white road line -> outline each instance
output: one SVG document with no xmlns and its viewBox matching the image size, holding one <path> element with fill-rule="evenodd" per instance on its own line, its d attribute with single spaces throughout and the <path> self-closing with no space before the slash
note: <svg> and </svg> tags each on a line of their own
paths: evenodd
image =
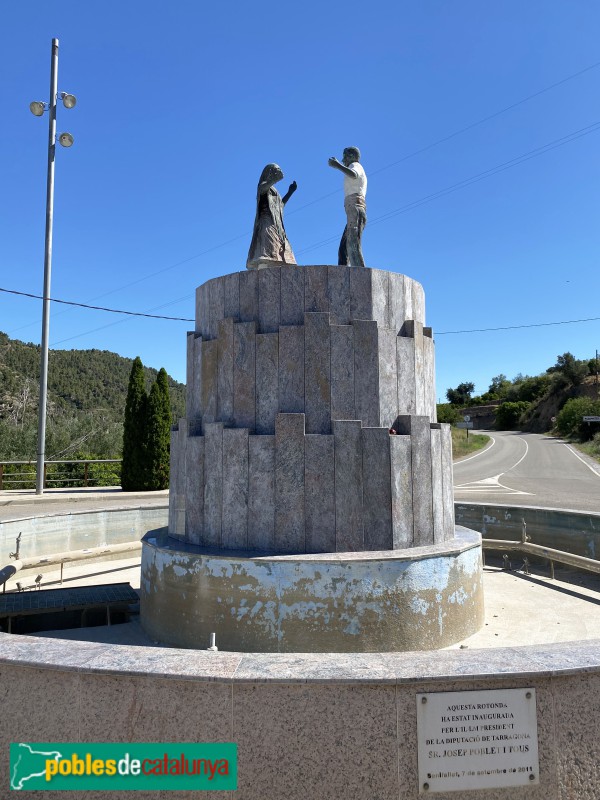
<svg viewBox="0 0 600 800">
<path fill-rule="evenodd" d="M 473 491 L 481 493 L 488 492 L 496 494 L 500 493 L 507 494 L 531 495 L 531 493 L 517 490 L 500 483 L 499 479 L 500 475 L 476 481 L 454 486 L 455 491 Z"/>
<path fill-rule="evenodd" d="M 486 452 L 494 446 L 496 442 L 494 437 L 490 437 L 490 443 L 483 449 L 479 451 L 473 455 L 467 458 L 456 461 L 455 464 L 457 466 L 467 462 L 481 455 Z"/>
<path fill-rule="evenodd" d="M 502 475 L 506 474 L 516 468 L 524 459 L 528 453 L 528 445 L 526 440 L 522 439 L 521 440 L 525 445 L 525 452 L 521 458 L 511 467 L 507 470 L 495 477 L 499 479 Z"/>
<path fill-rule="evenodd" d="M 600 473 L 592 466 L 585 461 L 571 446 L 563 442 L 563 445 L 577 458 L 594 474 L 598 477 L 600 477 Z"/>
</svg>

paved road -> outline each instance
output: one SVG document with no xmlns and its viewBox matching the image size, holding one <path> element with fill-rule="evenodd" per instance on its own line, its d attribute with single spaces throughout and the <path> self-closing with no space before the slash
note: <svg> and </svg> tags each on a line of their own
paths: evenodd
<svg viewBox="0 0 600 800">
<path fill-rule="evenodd" d="M 600 512 L 600 465 L 560 439 L 537 434 L 479 431 L 491 435 L 492 443 L 488 448 L 454 463 L 455 500 L 522 506 L 531 506 Z"/>
<path fill-rule="evenodd" d="M 108 487 L 106 488 L 50 489 L 38 496 L 33 490 L 0 491 L 0 522 L 9 520 L 36 516 L 53 515 L 77 512 L 124 508 L 150 507 L 168 505 L 168 491 L 144 492 L 124 492 L 118 487 Z"/>
</svg>

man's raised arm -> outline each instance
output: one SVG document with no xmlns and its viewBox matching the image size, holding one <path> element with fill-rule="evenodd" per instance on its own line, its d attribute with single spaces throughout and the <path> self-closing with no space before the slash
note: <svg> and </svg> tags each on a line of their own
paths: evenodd
<svg viewBox="0 0 600 800">
<path fill-rule="evenodd" d="M 358 176 L 355 170 L 351 169 L 344 165 L 335 157 L 329 157 L 328 162 L 329 166 L 339 170 L 349 177 L 353 178 L 357 178 Z"/>
</svg>

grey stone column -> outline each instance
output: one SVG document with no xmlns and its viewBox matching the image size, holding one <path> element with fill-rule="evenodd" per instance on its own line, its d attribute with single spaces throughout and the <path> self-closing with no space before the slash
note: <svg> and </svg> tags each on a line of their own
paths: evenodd
<svg viewBox="0 0 600 800">
<path fill-rule="evenodd" d="M 393 549 L 401 549 L 412 547 L 414 542 L 413 491 L 411 439 L 409 435 L 394 435 L 389 437 L 391 469 L 392 521 L 392 533 Z"/>
<path fill-rule="evenodd" d="M 231 317 L 218 322 L 218 341 L 217 348 L 218 368 L 217 391 L 217 419 L 227 425 L 231 425 L 234 418 L 234 323 Z"/>
<path fill-rule="evenodd" d="M 283 413 L 303 413 L 305 409 L 305 367 L 304 330 L 303 326 L 282 326 L 279 331 L 278 389 L 279 403 L 279 411 Z"/>
<path fill-rule="evenodd" d="M 330 321 L 328 313 L 305 313 L 304 341 L 305 365 L 305 400 L 306 434 L 327 434 L 331 433 L 331 357 L 330 334 Z"/>
<path fill-rule="evenodd" d="M 223 484 L 223 424 L 218 422 L 206 424 L 204 432 L 205 444 L 205 471 L 204 494 L 204 530 L 201 538 L 203 545 L 221 547 Z"/>
<path fill-rule="evenodd" d="M 411 446 L 412 502 L 414 525 L 413 546 L 420 546 L 432 543 L 433 527 L 433 513 L 430 423 L 428 417 L 400 415 L 396 422 L 396 427 L 399 433 L 410 436 Z"/>
<path fill-rule="evenodd" d="M 304 321 L 304 314 L 305 306 L 304 299 L 305 291 L 304 270 L 291 266 L 282 266 L 280 277 L 280 313 L 281 317 L 280 321 L 281 325 L 302 325 Z"/>
<path fill-rule="evenodd" d="M 275 419 L 279 409 L 278 375 L 279 365 L 279 333 L 274 333 L 256 334 L 256 433 L 261 434 L 274 434 L 275 428 Z"/>
<path fill-rule="evenodd" d="M 305 552 L 304 472 L 304 456 L 305 422 L 304 414 L 290 414 L 282 413 L 277 415 L 275 431 L 275 549 L 282 553 Z"/>
<path fill-rule="evenodd" d="M 392 549 L 392 488 L 390 478 L 391 471 L 390 452 L 390 437 L 387 428 L 362 428 L 362 472 L 363 494 L 364 546 L 365 550 L 379 550 Z"/>
<path fill-rule="evenodd" d="M 248 443 L 249 449 L 248 510 L 248 545 L 264 551 L 273 551 L 275 547 L 275 435 L 256 435 L 249 437 Z"/>
<path fill-rule="evenodd" d="M 330 329 L 331 363 L 331 420 L 342 419 L 354 419 L 358 416 L 355 410 L 354 367 L 354 325 L 333 325 Z"/>
<path fill-rule="evenodd" d="M 244 427 L 254 432 L 256 422 L 256 365 L 255 358 L 256 336 L 256 322 L 251 322 L 235 324 L 233 332 L 233 366 L 234 388 L 234 423 L 236 427 Z"/>
<path fill-rule="evenodd" d="M 223 280 L 224 284 L 224 318 L 239 319 L 240 305 L 240 273 L 235 273 L 224 276 Z"/>
<path fill-rule="evenodd" d="M 335 503 L 336 525 L 336 551 L 360 551 L 364 548 L 363 498 L 362 471 L 362 441 L 360 421 L 335 421 L 332 423 L 335 451 Z"/>
<path fill-rule="evenodd" d="M 378 426 L 380 414 L 379 391 L 378 338 L 377 322 L 369 320 L 355 320 L 353 324 L 354 336 L 354 394 L 355 412 L 358 419 L 362 420 L 363 425 L 371 427 Z"/>
<path fill-rule="evenodd" d="M 444 539 L 447 541 L 453 539 L 455 534 L 455 523 L 453 479 L 452 443 L 451 428 L 450 424 L 441 424 L 442 484 L 444 516 Z"/>
<path fill-rule="evenodd" d="M 433 543 L 438 543 L 443 542 L 445 537 L 444 524 L 444 509 L 442 465 L 442 452 L 441 425 L 436 423 L 430 424 L 431 450 L 432 486 L 433 526 Z"/>
<path fill-rule="evenodd" d="M 223 451 L 222 528 L 221 540 L 223 548 L 232 549 L 245 549 L 248 545 L 248 506 L 249 460 L 248 430 L 242 428 L 226 429 L 222 433 Z"/>
<path fill-rule="evenodd" d="M 274 332 L 278 331 L 280 324 L 280 313 L 281 303 L 280 299 L 281 285 L 281 280 L 280 269 L 262 269 L 258 271 L 258 299 L 259 303 L 258 318 L 258 331 L 262 333 Z"/>
<path fill-rule="evenodd" d="M 193 544 L 201 544 L 204 524 L 204 436 L 188 436 L 185 452 L 185 539 Z"/>
<path fill-rule="evenodd" d="M 335 483 L 334 436 L 320 435 L 305 435 L 305 517 L 306 551 L 310 553 L 323 552 L 336 552 Z"/>
</svg>

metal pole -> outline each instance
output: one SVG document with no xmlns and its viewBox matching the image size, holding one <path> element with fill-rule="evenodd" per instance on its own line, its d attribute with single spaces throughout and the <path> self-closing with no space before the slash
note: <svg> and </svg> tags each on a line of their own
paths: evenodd
<svg viewBox="0 0 600 800">
<path fill-rule="evenodd" d="M 48 161 L 47 172 L 45 248 L 42 330 L 41 343 L 40 387 L 38 428 L 38 443 L 36 481 L 36 494 L 43 494 L 44 486 L 44 471 L 48 368 L 48 352 L 51 274 L 54 187 L 54 172 L 56 133 L 56 112 L 58 77 L 58 53 L 59 43 L 58 39 L 53 39 L 51 50 L 51 67 L 49 113 Z"/>
</svg>

